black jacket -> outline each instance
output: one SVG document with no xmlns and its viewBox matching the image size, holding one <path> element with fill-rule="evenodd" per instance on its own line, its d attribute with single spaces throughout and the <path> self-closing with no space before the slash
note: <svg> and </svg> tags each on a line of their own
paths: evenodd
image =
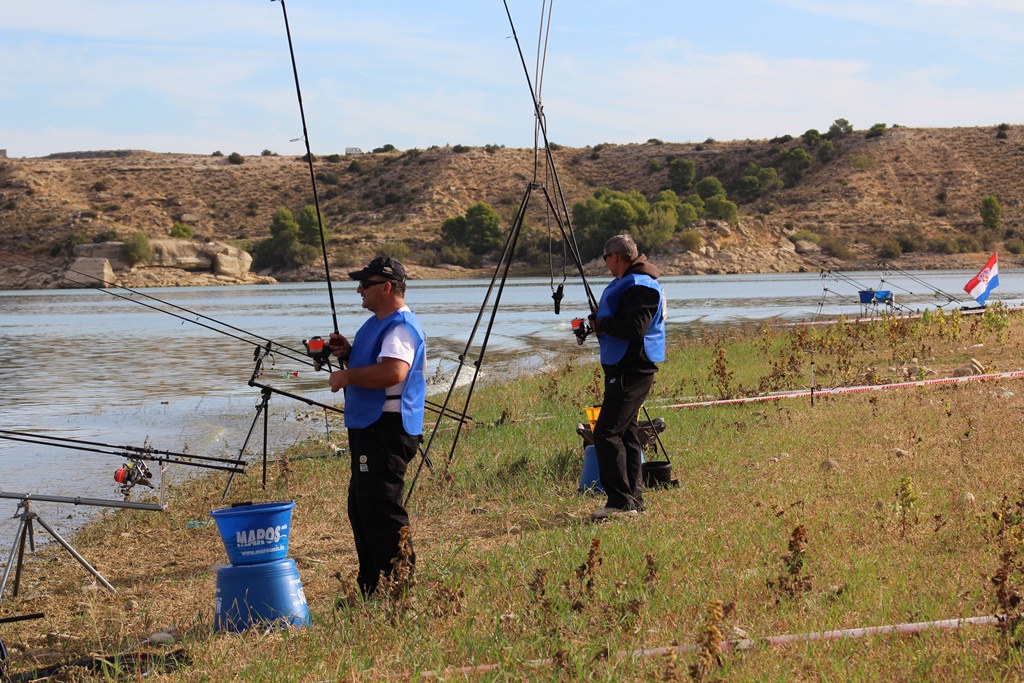
<svg viewBox="0 0 1024 683">
<path fill-rule="evenodd" d="M 625 291 L 621 297 L 613 317 L 601 318 L 594 321 L 594 328 L 596 332 L 609 334 L 629 341 L 628 349 L 622 359 L 614 365 L 602 365 L 606 374 L 652 374 L 658 371 L 657 365 L 645 356 L 643 340 L 661 302 L 658 291 L 646 286 L 634 286 Z M 656 266 L 648 261 L 645 255 L 640 255 L 623 274 L 643 274 L 657 280 L 660 274 Z"/>
</svg>

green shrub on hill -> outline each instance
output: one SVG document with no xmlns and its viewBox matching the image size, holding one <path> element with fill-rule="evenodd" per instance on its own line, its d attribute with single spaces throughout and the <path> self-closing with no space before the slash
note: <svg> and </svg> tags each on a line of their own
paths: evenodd
<svg viewBox="0 0 1024 683">
<path fill-rule="evenodd" d="M 872 125 L 865 135 L 866 138 L 871 138 L 880 137 L 884 136 L 887 130 L 887 127 L 885 123 L 877 123 Z"/>
<path fill-rule="evenodd" d="M 175 221 L 172 226 L 169 232 L 170 237 L 178 239 L 191 239 L 194 235 L 194 230 L 193 226 L 181 222 Z"/>
<path fill-rule="evenodd" d="M 695 252 L 699 250 L 702 245 L 703 240 L 700 234 L 693 230 L 686 230 L 681 232 L 680 232 L 676 238 L 680 245 L 690 252 Z"/>
<path fill-rule="evenodd" d="M 410 249 L 408 245 L 403 241 L 386 241 L 379 246 L 376 252 L 376 256 L 384 256 L 404 261 L 409 257 Z"/>
<path fill-rule="evenodd" d="M 282 208 L 275 212 L 271 225 L 271 237 L 254 244 L 251 249 L 254 269 L 260 270 L 264 269 L 279 270 L 314 263 L 322 251 L 312 244 L 306 244 L 300 241 L 300 227 L 289 210 Z M 313 214 L 315 221 L 315 208 Z"/>
<path fill-rule="evenodd" d="M 138 232 L 124 240 L 120 253 L 122 260 L 133 266 L 153 259 L 153 252 L 151 247 L 149 237 L 144 233 Z"/>
<path fill-rule="evenodd" d="M 449 218 L 441 225 L 441 238 L 444 244 L 454 250 L 447 253 L 465 263 L 461 250 L 465 249 L 475 256 L 485 255 L 501 247 L 504 241 L 501 229 L 501 216 L 486 202 L 478 202 L 467 209 L 465 214 Z M 463 265 L 453 261 L 448 262 Z"/>
</svg>

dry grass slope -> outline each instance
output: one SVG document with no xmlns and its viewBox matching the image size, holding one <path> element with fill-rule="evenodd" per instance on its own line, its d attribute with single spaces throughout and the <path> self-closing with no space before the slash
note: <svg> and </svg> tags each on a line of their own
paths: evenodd
<svg viewBox="0 0 1024 683">
<path fill-rule="evenodd" d="M 13 252 L 38 252 L 77 233 L 89 238 L 110 230 L 123 237 L 140 230 L 152 237 L 165 236 L 175 220 L 192 224 L 200 237 L 246 242 L 268 236 L 273 211 L 284 207 L 296 212 L 312 200 L 308 167 L 301 158 L 280 156 L 246 157 L 243 164 L 231 164 L 226 157 L 130 152 L 121 154 L 81 153 L 44 158 L 0 160 L 0 248 Z M 891 128 L 884 136 L 870 139 L 860 130 L 837 140 L 838 157 L 825 163 L 816 159 L 797 182 L 782 176 L 786 186 L 766 199 L 739 205 L 745 230 L 740 242 L 771 244 L 786 231 L 806 229 L 869 247 L 900 231 L 916 230 L 928 240 L 974 232 L 980 224 L 979 206 L 982 196 L 992 193 L 1001 201 L 1004 225 L 1011 235 L 1024 235 L 1024 128 L 1012 125 L 1001 139 L 995 127 L 940 129 Z M 533 150 L 458 146 L 351 156 L 320 156 L 315 165 L 321 202 L 332 238 L 332 255 L 342 262 L 370 257 L 384 241 L 405 241 L 414 254 L 438 239 L 441 223 L 479 201 L 491 203 L 508 222 L 518 207 L 529 181 L 551 184 L 542 165 L 535 176 Z M 732 188 L 748 162 L 779 167 L 779 155 L 801 144 L 799 136 L 789 142 L 752 141 L 602 145 L 580 149 L 559 148 L 553 153 L 561 186 L 570 207 L 602 185 L 617 190 L 639 190 L 650 198 L 669 185 L 667 169 L 672 158 L 693 159 L 699 176 L 715 175 Z M 545 226 L 543 200 L 531 201 L 530 224 Z"/>
</svg>

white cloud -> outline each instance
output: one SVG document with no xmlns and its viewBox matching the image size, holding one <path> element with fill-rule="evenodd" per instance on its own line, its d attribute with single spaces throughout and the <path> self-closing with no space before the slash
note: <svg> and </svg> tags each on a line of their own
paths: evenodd
<svg viewBox="0 0 1024 683">
<path fill-rule="evenodd" d="M 1015 0 L 779 0 L 783 5 L 804 11 L 866 26 L 876 26 L 915 34 L 955 40 L 966 48 L 991 55 L 993 43 L 998 43 L 1002 50 L 1019 51 L 1018 43 L 1024 24 L 1024 3 Z"/>
<path fill-rule="evenodd" d="M 1024 0 L 732 0 L 702 5 L 655 0 L 637 5 L 618 0 L 569 0 L 555 8 L 543 92 L 551 139 L 569 145 L 666 139 L 739 139 L 799 133 L 843 116 L 863 128 L 879 121 L 907 125 L 978 125 L 996 120 L 1024 124 L 1021 34 L 1024 30 Z M 4 145 L 15 155 L 48 153 L 69 148 L 182 146 L 180 152 L 287 150 L 287 139 L 302 134 L 280 3 L 233 0 L 147 0 L 146 4 L 124 0 L 39 0 L 8 5 L 0 31 L 0 62 L 19 67 L 0 70 Z M 311 141 L 317 153 L 389 143 L 401 147 L 451 143 L 533 145 L 533 112 L 525 80 L 502 4 L 391 0 L 361 5 L 325 0 L 289 2 L 288 9 Z M 510 1 L 528 63 L 536 56 L 537 6 L 532 0 Z M 729 33 L 707 29 L 729 12 Z"/>
</svg>

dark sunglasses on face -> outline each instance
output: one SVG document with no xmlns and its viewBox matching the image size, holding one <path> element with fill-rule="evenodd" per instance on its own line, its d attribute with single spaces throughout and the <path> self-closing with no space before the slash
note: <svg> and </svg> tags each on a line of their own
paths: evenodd
<svg viewBox="0 0 1024 683">
<path fill-rule="evenodd" d="M 614 255 L 614 253 L 604 253 L 603 256 L 604 261 L 608 261 L 607 260 Z"/>
<path fill-rule="evenodd" d="M 359 286 L 361 289 L 366 290 L 376 285 L 382 284 L 388 282 L 388 280 L 376 280 L 378 281 L 370 280 L 359 280 Z"/>
</svg>

